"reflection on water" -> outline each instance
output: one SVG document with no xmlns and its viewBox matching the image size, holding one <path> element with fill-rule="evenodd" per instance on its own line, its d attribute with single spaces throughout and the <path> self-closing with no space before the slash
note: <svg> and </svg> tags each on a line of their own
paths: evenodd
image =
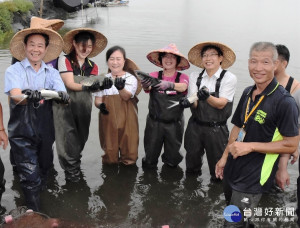
<svg viewBox="0 0 300 228">
<path fill-rule="evenodd" d="M 139 96 L 139 119 L 140 135 L 139 156 L 137 167 L 111 166 L 102 166 L 101 159 L 102 152 L 98 136 L 98 110 L 93 108 L 89 139 L 83 152 L 82 163 L 82 180 L 77 184 L 66 183 L 55 152 L 54 169 L 50 177 L 47 190 L 42 193 L 41 200 L 43 211 L 52 217 L 64 218 L 93 227 L 160 227 L 167 224 L 171 227 L 220 227 L 223 222 L 223 212 L 225 201 L 221 183 L 211 183 L 205 158 L 201 177 L 185 176 L 185 162 L 183 161 L 178 168 L 174 169 L 164 166 L 159 162 L 157 170 L 144 171 L 141 167 L 141 159 L 144 155 L 143 140 L 149 95 L 141 92 Z M 286 44 L 291 51 L 291 60 L 287 71 L 299 80 L 300 70 L 299 62 L 300 52 L 298 45 L 300 38 L 300 30 L 294 29 L 299 27 L 300 18 L 296 11 L 300 6 L 300 2 L 296 0 L 285 1 L 233 0 L 221 1 L 213 0 L 209 1 L 189 0 L 131 0 L 129 7 L 92 8 L 71 15 L 70 19 L 66 20 L 65 29 L 87 26 L 98 30 L 108 37 L 108 48 L 117 44 L 125 47 L 128 57 L 134 60 L 142 70 L 148 72 L 160 69 L 146 60 L 146 54 L 152 50 L 158 49 L 174 41 L 181 52 L 186 55 L 191 47 L 199 42 L 210 40 L 219 41 L 229 45 L 236 52 L 237 60 L 230 69 L 238 78 L 238 86 L 234 103 L 236 105 L 244 88 L 253 83 L 247 72 L 248 49 L 253 42 L 263 40 Z M 282 208 L 286 206 L 296 207 L 296 177 L 298 176 L 297 165 L 289 166 L 291 177 L 291 183 L 284 193 L 276 188 L 262 198 L 261 207 Z M 5 167 L 6 189 L 2 199 L 2 204 L 8 211 L 24 203 L 24 199 L 18 181 L 14 176 L 9 161 L 9 147 L 6 151 L 0 150 Z M 5 70 L 12 60 L 8 49 L 0 50 L 0 74 L 2 78 L 0 90 L 3 91 Z M 93 59 L 99 66 L 101 72 L 107 72 L 105 51 Z M 6 126 L 9 116 L 7 97 L 1 92 L 0 97 L 4 110 L 4 121 Z M 265 226 L 297 227 L 294 222 L 274 222 Z M 198 69 L 192 65 L 185 73 L 189 74 Z M 185 110 L 186 124 L 191 111 Z"/>
</svg>

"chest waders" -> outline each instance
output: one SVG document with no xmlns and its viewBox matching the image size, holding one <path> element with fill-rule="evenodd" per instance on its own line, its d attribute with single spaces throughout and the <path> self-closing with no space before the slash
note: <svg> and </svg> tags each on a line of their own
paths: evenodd
<svg viewBox="0 0 300 228">
<path fill-rule="evenodd" d="M 184 109 L 179 105 L 169 109 L 167 109 L 171 102 L 169 101 L 178 101 L 185 96 L 183 93 L 175 91 L 171 91 L 172 93 L 176 92 L 176 94 L 170 94 L 169 91 L 158 91 L 154 89 L 150 90 L 149 106 L 148 104 L 149 112 L 147 118 L 144 136 L 144 142 L 145 156 L 142 160 L 143 167 L 153 168 L 157 167 L 158 159 L 161 153 L 162 148 L 164 145 L 164 152 L 162 155 L 162 161 L 170 166 L 177 166 L 182 161 L 183 157 L 180 152 L 180 147 L 181 147 L 184 129 L 184 118 L 183 113 Z M 174 83 L 179 83 L 181 74 L 182 73 L 178 72 Z M 158 79 L 162 81 L 162 71 L 159 71 Z"/>
<path fill-rule="evenodd" d="M 138 157 L 139 132 L 138 119 L 137 97 L 131 98 L 127 101 L 122 99 L 119 94 L 114 95 L 103 96 L 103 101 L 106 105 L 109 115 L 104 115 L 99 111 L 99 137 L 102 150 L 103 148 L 104 154 L 102 157 L 102 162 L 105 164 L 116 164 L 120 162 L 127 165 L 135 164 Z"/>
<path fill-rule="evenodd" d="M 38 104 L 28 103 L 25 105 L 16 105 L 12 99 L 10 99 L 10 116 L 8 124 L 8 135 L 11 148 L 11 155 L 16 168 L 16 170 L 20 179 L 20 184 L 26 200 L 26 206 L 31 209 L 39 212 L 39 197 L 41 188 L 46 184 L 48 171 L 53 167 L 53 154 L 54 132 L 52 108 L 52 100 L 44 100 Z"/>
<path fill-rule="evenodd" d="M 91 117 L 92 105 L 92 96 L 90 92 L 86 91 L 75 91 L 67 89 L 71 102 L 67 105 L 58 104 L 54 103 L 53 107 L 56 145 L 59 160 L 61 167 L 65 170 L 66 179 L 75 182 L 79 180 L 80 176 L 80 167 L 82 154 L 86 141 L 88 140 Z M 81 75 L 83 76 L 74 76 L 74 82 L 78 83 L 88 77 L 84 75 L 89 75 L 93 67 L 93 63 L 89 61 L 90 67 L 84 70 L 76 68 L 72 64 L 74 71 L 74 75 Z"/>
<path fill-rule="evenodd" d="M 185 133 L 184 144 L 187 153 L 186 156 L 186 162 L 187 172 L 193 172 L 201 174 L 201 170 L 203 162 L 203 156 L 206 151 L 207 158 L 211 177 L 215 180 L 215 166 L 221 157 L 226 146 L 227 145 L 229 133 L 227 125 L 227 119 L 231 116 L 233 102 L 228 102 L 223 109 L 218 109 L 209 105 L 207 101 L 198 101 L 198 105 L 197 108 L 191 108 L 192 115 L 190 119 Z M 223 78 L 227 70 L 223 70 L 216 82 L 215 88 L 215 92 L 210 93 L 212 96 L 219 97 L 219 89 Z M 197 82 L 198 91 L 199 90 L 205 69 L 199 75 Z"/>
</svg>

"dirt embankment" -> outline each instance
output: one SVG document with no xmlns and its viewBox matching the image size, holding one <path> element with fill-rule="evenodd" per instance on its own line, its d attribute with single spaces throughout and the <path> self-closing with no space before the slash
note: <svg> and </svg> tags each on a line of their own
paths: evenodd
<svg viewBox="0 0 300 228">
<path fill-rule="evenodd" d="M 21 15 L 17 13 L 15 15 L 14 13 L 13 24 L 13 28 L 14 32 L 15 32 L 21 29 L 26 28 L 30 26 L 30 19 L 32 16 L 36 16 L 40 17 L 41 15 L 42 12 L 42 18 L 49 19 L 57 18 L 58 19 L 63 19 L 63 20 L 67 18 L 68 14 L 67 12 L 60 8 L 56 8 L 53 3 L 53 0 L 43 0 L 43 4 L 42 11 L 40 13 L 41 6 L 41 0 L 30 0 L 34 3 L 34 8 L 29 12 L 25 15 Z"/>
</svg>

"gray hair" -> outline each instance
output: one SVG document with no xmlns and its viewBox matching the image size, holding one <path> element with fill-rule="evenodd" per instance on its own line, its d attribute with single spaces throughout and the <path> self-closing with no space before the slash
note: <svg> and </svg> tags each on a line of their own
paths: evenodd
<svg viewBox="0 0 300 228">
<path fill-rule="evenodd" d="M 276 46 L 273 43 L 269 42 L 257 42 L 253 44 L 250 49 L 249 56 L 251 59 L 251 55 L 253 51 L 261 52 L 262 51 L 271 51 L 272 53 L 273 62 L 274 60 L 275 62 L 278 58 L 278 54 Z"/>
</svg>

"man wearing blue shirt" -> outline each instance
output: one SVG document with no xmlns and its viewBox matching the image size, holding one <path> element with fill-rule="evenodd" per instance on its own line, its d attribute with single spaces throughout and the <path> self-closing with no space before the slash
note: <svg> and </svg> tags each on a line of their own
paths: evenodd
<svg viewBox="0 0 300 228">
<path fill-rule="evenodd" d="M 45 62 L 57 58 L 62 51 L 63 41 L 59 34 L 50 29 L 34 28 L 29 28 L 16 33 L 9 46 L 12 56 L 22 61 L 8 67 L 5 73 L 5 92 L 10 98 L 10 118 L 8 124 L 8 134 L 11 147 L 11 155 L 16 165 L 18 175 L 20 179 L 20 183 L 26 200 L 26 206 L 35 211 L 39 211 L 39 199 L 41 188 L 46 185 L 47 174 L 49 170 L 53 165 L 53 154 L 54 132 L 52 109 L 52 101 L 44 99 L 39 90 L 44 89 L 57 91 L 61 99 L 59 102 L 64 103 L 68 103 L 69 97 L 67 93 L 58 71 L 53 68 L 46 65 Z M 26 94 L 27 99 L 24 98 Z"/>
</svg>

